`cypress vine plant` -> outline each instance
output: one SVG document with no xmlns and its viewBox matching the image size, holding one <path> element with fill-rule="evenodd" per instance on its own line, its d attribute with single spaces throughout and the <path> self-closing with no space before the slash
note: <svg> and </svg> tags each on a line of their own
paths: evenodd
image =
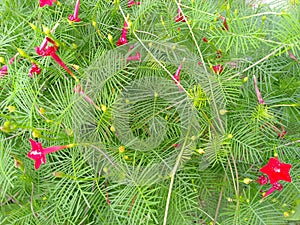
<svg viewBox="0 0 300 225">
<path fill-rule="evenodd" d="M 0 63 L 0 127 L 0 224 L 177 224 L 269 224 L 300 224 L 300 169 L 299 165 L 300 125 L 300 7 L 298 1 L 282 1 L 264 4 L 258 1 L 213 1 L 183 0 L 167 1 L 151 0 L 131 1 L 49 0 L 31 1 L 3 0 L 1 4 Z"/>
</svg>

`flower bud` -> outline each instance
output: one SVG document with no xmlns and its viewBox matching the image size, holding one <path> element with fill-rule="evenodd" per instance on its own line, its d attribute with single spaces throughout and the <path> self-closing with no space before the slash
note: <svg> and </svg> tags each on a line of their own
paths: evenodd
<svg viewBox="0 0 300 225">
<path fill-rule="evenodd" d="M 18 51 L 21 56 L 25 58 L 29 57 L 24 50 L 23 50 L 19 48 L 17 48 Z"/>
<path fill-rule="evenodd" d="M 5 60 L 4 57 L 0 57 L 0 63 L 5 64 Z"/>
<path fill-rule="evenodd" d="M 47 35 L 51 34 L 51 30 L 47 27 L 43 25 L 42 24 L 43 30 L 43 32 Z"/>
<path fill-rule="evenodd" d="M 200 154 L 204 154 L 206 152 L 202 149 L 200 148 L 196 151 Z"/>
<path fill-rule="evenodd" d="M 45 115 L 46 110 L 42 107 L 39 109 L 39 113 L 43 115 L 44 113 Z"/>
<path fill-rule="evenodd" d="M 54 172 L 53 175 L 54 176 L 58 178 L 62 178 L 66 176 L 67 175 L 63 172 Z"/>
<path fill-rule="evenodd" d="M 234 136 L 232 134 L 228 134 L 227 138 L 230 139 Z"/>
<path fill-rule="evenodd" d="M 40 132 L 38 130 L 34 129 L 32 132 L 32 136 L 35 138 L 40 138 L 41 136 Z"/>
<path fill-rule="evenodd" d="M 36 30 L 34 31 L 38 30 L 38 27 L 32 23 L 29 23 L 29 24 L 33 30 Z"/>
<path fill-rule="evenodd" d="M 249 178 L 244 178 L 243 181 L 243 183 L 247 184 L 251 184 L 249 183 L 253 181 L 253 180 Z"/>
<path fill-rule="evenodd" d="M 10 113 L 15 112 L 16 108 L 15 106 L 9 106 L 7 107 Z"/>
<path fill-rule="evenodd" d="M 119 153 L 124 153 L 125 151 L 125 146 L 120 146 L 119 149 Z"/>
</svg>

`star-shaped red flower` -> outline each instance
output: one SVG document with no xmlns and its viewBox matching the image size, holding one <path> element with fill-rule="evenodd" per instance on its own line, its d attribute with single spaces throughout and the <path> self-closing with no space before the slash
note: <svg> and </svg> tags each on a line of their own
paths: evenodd
<svg viewBox="0 0 300 225">
<path fill-rule="evenodd" d="M 32 139 L 28 140 L 30 141 L 32 148 L 30 152 L 28 152 L 27 156 L 35 161 L 35 169 L 38 170 L 42 163 L 45 164 L 46 162 L 46 154 L 47 154 L 58 151 L 65 148 L 72 147 L 73 147 L 73 145 L 59 146 L 54 146 L 47 148 L 43 148 L 41 143 L 39 142 L 37 142 Z"/>
<path fill-rule="evenodd" d="M 55 0 L 40 0 L 40 7 L 42 7 L 46 5 L 52 6 L 53 2 L 57 1 Z"/>
<path fill-rule="evenodd" d="M 287 164 L 279 161 L 277 157 L 275 158 L 270 158 L 270 159 L 267 165 L 266 165 L 260 169 L 261 172 L 266 174 L 269 178 L 270 182 L 270 184 L 274 184 L 278 182 L 279 180 L 283 180 L 287 182 L 291 182 L 291 177 L 289 173 L 292 166 L 291 164 Z"/>
</svg>

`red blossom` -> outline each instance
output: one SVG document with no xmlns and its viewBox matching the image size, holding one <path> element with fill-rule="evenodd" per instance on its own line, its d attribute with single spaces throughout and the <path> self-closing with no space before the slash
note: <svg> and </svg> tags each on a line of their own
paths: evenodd
<svg viewBox="0 0 300 225">
<path fill-rule="evenodd" d="M 274 183 L 270 189 L 263 195 L 263 198 L 267 197 L 269 195 L 275 191 L 276 190 L 281 191 L 283 187 L 283 185 L 279 183 L 275 182 L 277 183 Z"/>
<path fill-rule="evenodd" d="M 178 8 L 177 12 L 178 12 L 177 16 L 175 18 L 175 22 L 186 22 L 186 17 L 183 16 L 180 8 Z"/>
<path fill-rule="evenodd" d="M 178 87 L 180 92 L 182 92 L 183 89 L 182 88 L 180 84 L 180 71 L 181 73 L 182 66 L 185 60 L 185 59 L 184 57 L 183 61 L 182 61 L 174 75 L 173 74 L 172 78 L 175 82 Z"/>
<path fill-rule="evenodd" d="M 141 52 L 136 52 L 136 55 L 132 56 L 128 56 L 126 59 L 127 63 L 129 61 L 137 61 L 141 62 L 140 53 Z"/>
<path fill-rule="evenodd" d="M 47 154 L 61 150 L 67 148 L 71 147 L 74 145 L 58 146 L 54 146 L 47 148 L 43 148 L 41 143 L 39 142 L 37 142 L 32 139 L 28 140 L 30 141 L 32 148 L 28 153 L 27 156 L 35 161 L 35 169 L 38 170 L 42 163 L 45 164 L 46 162 L 46 154 Z"/>
<path fill-rule="evenodd" d="M 32 77 L 33 77 L 34 74 L 40 74 L 41 72 L 41 68 L 39 68 L 37 64 L 33 63 L 32 64 L 32 65 L 29 71 L 29 76 Z"/>
<path fill-rule="evenodd" d="M 253 75 L 255 89 L 259 104 L 260 104 L 264 105 L 265 103 L 265 102 L 262 97 L 259 89 L 257 85 L 257 82 L 255 74 L 254 77 Z"/>
<path fill-rule="evenodd" d="M 273 158 L 270 158 L 270 159 L 267 165 L 266 165 L 260 169 L 261 172 L 267 175 L 270 181 L 270 184 L 274 184 L 278 182 L 279 180 L 283 180 L 287 182 L 291 182 L 291 177 L 289 173 L 292 166 L 291 164 L 287 164 L 279 161 L 277 157 Z"/>
<path fill-rule="evenodd" d="M 205 36 L 204 38 L 203 36 L 202 41 L 208 43 L 208 40 Z"/>
<path fill-rule="evenodd" d="M 221 29 L 228 31 L 229 29 L 226 19 L 226 18 L 221 15 L 219 17 L 223 22 L 223 28 Z"/>
<path fill-rule="evenodd" d="M 215 66 L 212 66 L 213 71 L 217 74 L 220 75 L 218 74 L 222 73 L 223 69 L 223 66 L 219 64 Z"/>
<path fill-rule="evenodd" d="M 262 175 L 258 178 L 257 182 L 261 185 L 266 185 L 268 182 L 268 178 L 263 175 Z"/>
<path fill-rule="evenodd" d="M 80 4 L 80 0 L 77 0 L 76 5 L 75 3 L 74 13 L 68 16 L 68 20 L 71 21 L 76 22 L 80 22 L 80 18 L 78 16 L 79 8 Z"/>
<path fill-rule="evenodd" d="M 77 82 L 78 80 L 74 74 L 72 72 L 66 65 L 62 60 L 56 53 L 58 46 L 53 40 L 48 37 L 46 37 L 40 47 L 36 47 L 35 49 L 37 54 L 43 57 L 47 56 L 51 56 L 63 69 L 65 69 Z M 49 42 L 52 44 L 54 45 L 52 46 L 47 46 Z"/>
<path fill-rule="evenodd" d="M 140 2 L 136 2 L 133 0 L 128 0 L 128 8 L 131 8 L 132 5 L 139 5 L 142 3 Z"/>
<path fill-rule="evenodd" d="M 122 34 L 120 38 L 119 38 L 117 42 L 117 46 L 120 46 L 128 43 L 127 37 L 128 25 L 126 21 L 124 22 L 124 26 L 122 30 Z"/>
<path fill-rule="evenodd" d="M 56 0 L 40 0 L 40 7 L 42 7 L 46 5 L 52 6 L 55 1 L 56 3 Z"/>
</svg>

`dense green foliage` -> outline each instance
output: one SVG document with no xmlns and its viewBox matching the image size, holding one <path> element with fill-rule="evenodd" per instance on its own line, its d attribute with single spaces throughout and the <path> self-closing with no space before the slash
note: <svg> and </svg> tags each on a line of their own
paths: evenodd
<svg viewBox="0 0 300 225">
<path fill-rule="evenodd" d="M 295 224 L 300 221 L 300 150 L 300 7 L 296 1 L 282 2 L 272 9 L 266 4 L 253 8 L 243 1 L 191 0 L 174 1 L 142 0 L 140 5 L 127 6 L 127 1 L 107 0 L 98 1 L 86 0 L 81 1 L 79 15 L 81 22 L 68 22 L 68 15 L 73 13 L 75 1 L 67 0 L 40 8 L 38 1 L 2 0 L 0 4 L 0 55 L 2 63 L 8 65 L 8 74 L 0 77 L 0 224 L 152 224 L 229 224 L 274 225 Z M 292 164 L 291 183 L 281 181 L 283 191 L 275 191 L 263 200 L 262 193 L 272 186 L 261 186 L 256 180 L 261 174 L 260 170 L 275 153 L 282 162 Z M 47 33 L 59 45 L 57 53 L 78 78 L 85 94 L 74 92 L 77 82 L 50 57 L 39 57 L 34 48 L 42 43 Z M 35 170 L 33 161 L 26 156 L 31 148 L 29 138 L 37 139 L 45 147 L 72 144 L 76 146 L 47 155 L 47 163 Z M 117 47 L 116 43 L 120 37 L 125 20 L 130 23 L 127 38 L 130 43 Z M 28 73 L 33 59 L 42 69 L 41 74 L 30 77 Z M 254 85 L 254 75 L 257 79 L 258 87 L 266 104 L 259 104 Z M 181 63 L 180 85 L 171 78 Z M 178 7 L 186 18 L 186 22 L 175 22 Z M 141 61 L 127 61 L 127 57 L 140 53 Z M 224 70 L 218 74 L 211 68 L 221 64 Z M 18 52 L 18 48 L 22 56 L 18 55 L 12 64 L 7 63 Z M 53 35 L 46 32 L 54 27 Z M 226 17 L 227 28 L 221 16 Z M 93 103 L 87 101 L 87 96 L 92 99 Z M 285 130 L 287 135 L 280 136 Z"/>
</svg>

